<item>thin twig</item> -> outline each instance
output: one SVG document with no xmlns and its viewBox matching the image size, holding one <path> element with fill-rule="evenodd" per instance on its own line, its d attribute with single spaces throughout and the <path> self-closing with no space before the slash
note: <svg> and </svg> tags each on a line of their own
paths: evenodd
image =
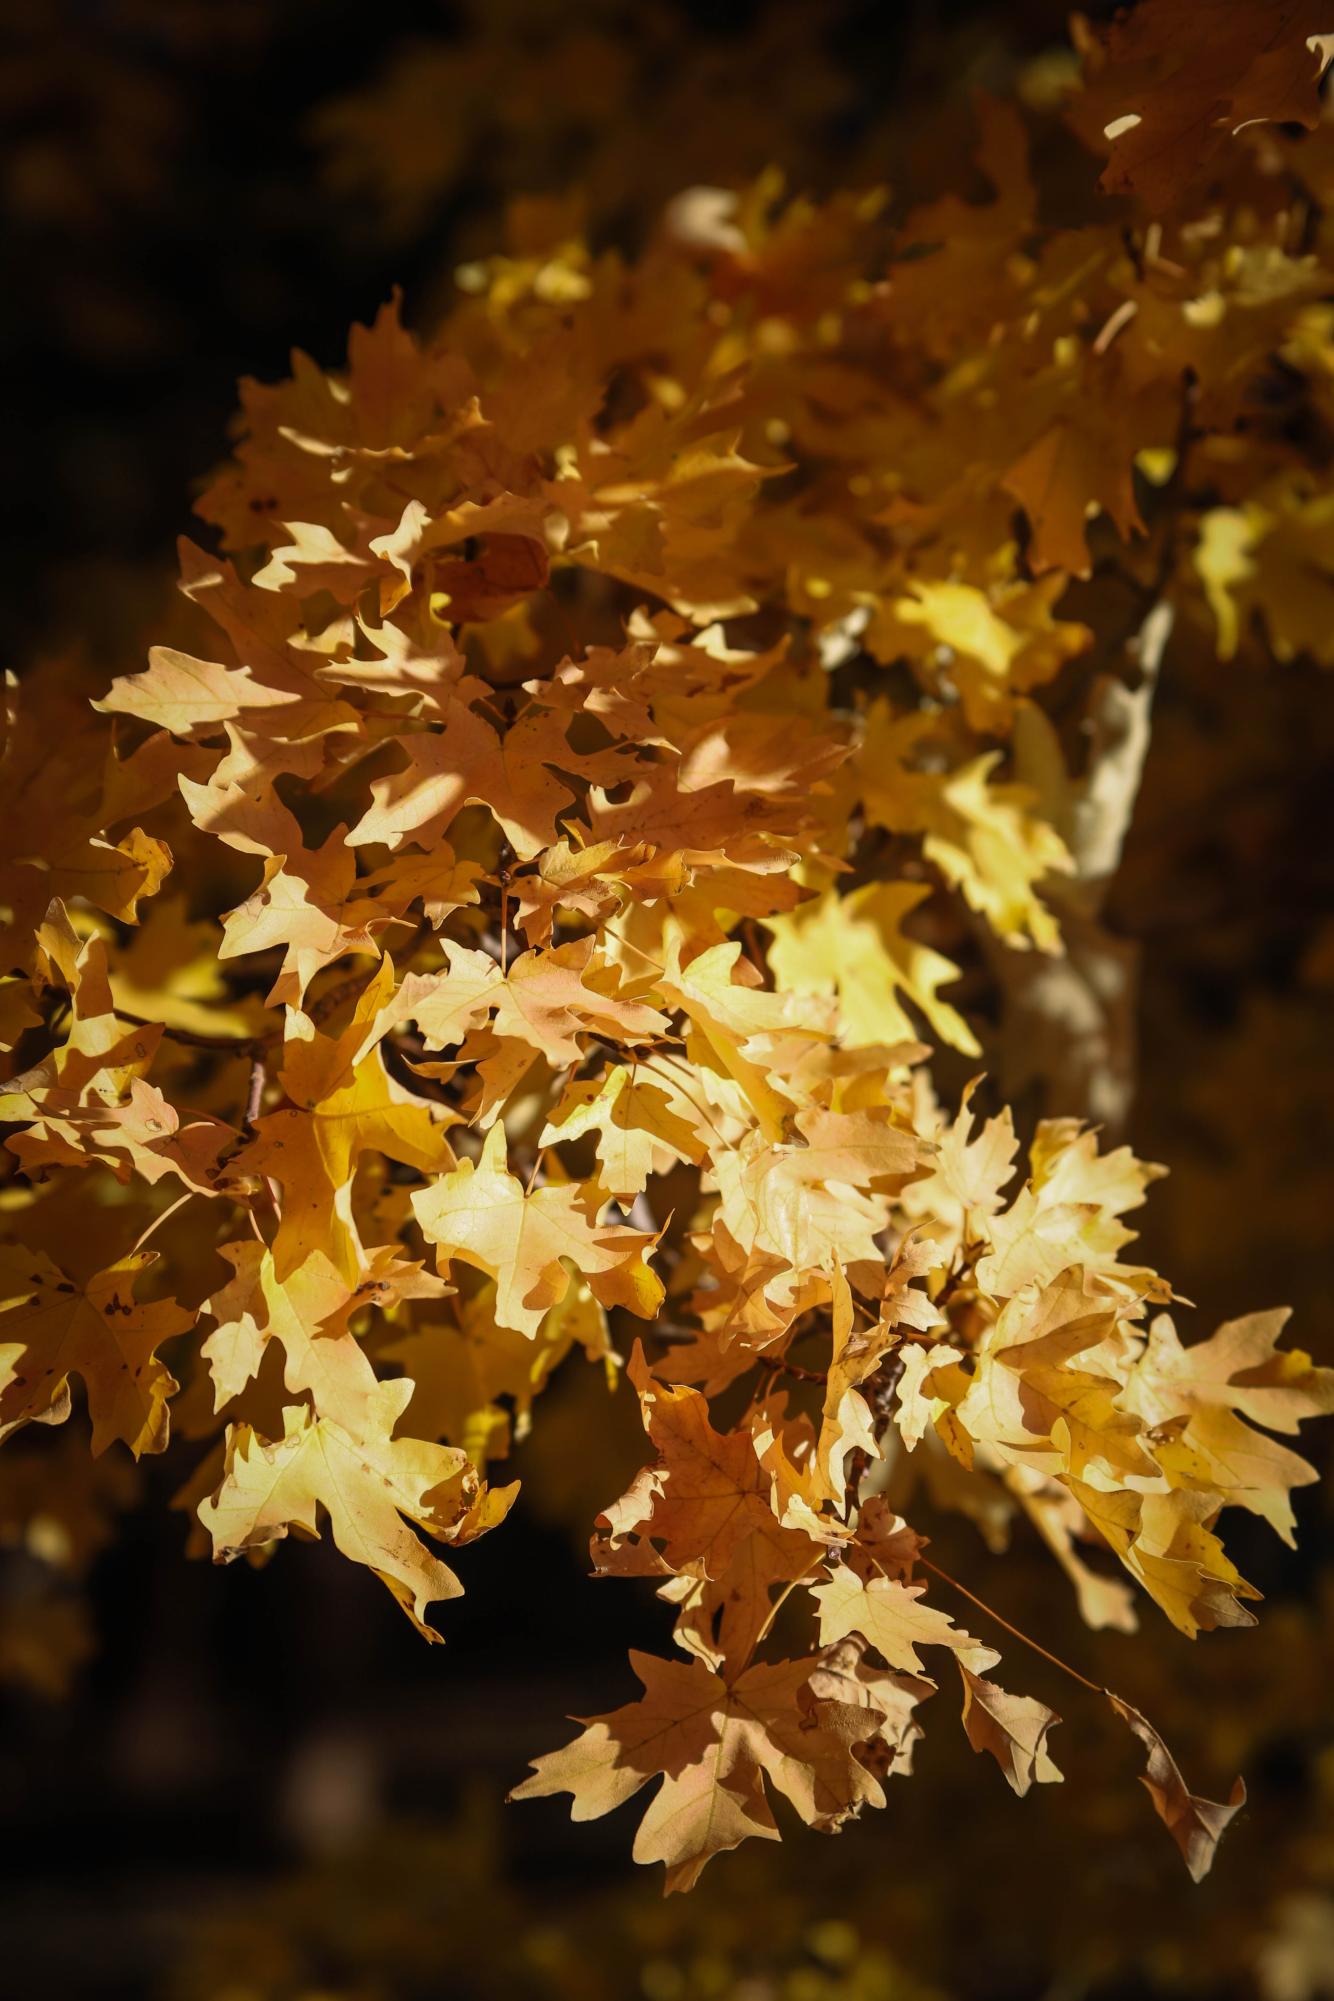
<svg viewBox="0 0 1334 2001">
<path fill-rule="evenodd" d="M 237 1054 L 256 1053 L 268 1045 L 273 1037 L 239 1037 L 193 1031 L 154 1021 L 118 1007 L 113 1010 L 115 1017 L 134 1026 L 159 1028 L 165 1038 L 184 1046 L 223 1053 Z"/>
<path fill-rule="evenodd" d="M 754 1356 L 755 1363 L 772 1371 L 786 1373 L 800 1380 L 825 1385 L 828 1380 L 827 1372 L 815 1370 L 791 1362 L 785 1358 L 761 1353 Z"/>
</svg>

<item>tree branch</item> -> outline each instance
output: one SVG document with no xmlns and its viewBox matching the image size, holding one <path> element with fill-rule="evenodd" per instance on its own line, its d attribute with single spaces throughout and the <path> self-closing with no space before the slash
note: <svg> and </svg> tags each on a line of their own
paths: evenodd
<svg viewBox="0 0 1334 2001">
<path fill-rule="evenodd" d="M 1137 1071 L 1135 1025 L 1139 958 L 1138 944 L 1110 933 L 1101 920 L 1104 904 L 1119 864 L 1140 788 L 1151 738 L 1152 707 L 1174 618 L 1173 607 L 1162 599 L 1154 604 L 1128 643 L 1138 673 L 1134 687 L 1114 672 L 1100 676 L 1091 690 L 1087 724 L 1092 740 L 1086 775 L 1072 790 L 1068 813 L 1060 827 L 1074 862 L 1074 875 L 1049 879 L 1043 894 L 1060 919 L 1064 954 L 1019 953 L 989 938 L 986 946 L 1003 993 L 1001 1042 L 1005 1081 L 1011 1096 L 1037 1085 L 1046 1112 L 1082 1115 L 1115 1134 L 1124 1128 L 1133 1099 Z"/>
</svg>

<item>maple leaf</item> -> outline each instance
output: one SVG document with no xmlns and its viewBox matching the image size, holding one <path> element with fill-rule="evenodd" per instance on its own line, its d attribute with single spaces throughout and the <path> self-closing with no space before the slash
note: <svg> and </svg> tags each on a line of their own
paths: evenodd
<svg viewBox="0 0 1334 2001">
<path fill-rule="evenodd" d="M 1245 1782 L 1238 1778 L 1225 1805 L 1191 1795 L 1176 1764 L 1158 1732 L 1139 1711 L 1110 1691 L 1105 1691 L 1114 1712 L 1125 1722 L 1147 1751 L 1147 1770 L 1142 1779 L 1157 1812 L 1180 1850 L 1193 1880 L 1198 1883 L 1211 1868 L 1219 1839 L 1246 1801 Z"/>
<path fill-rule="evenodd" d="M 174 792 L 177 769 L 169 769 L 169 758 L 180 749 L 159 732 L 129 757 L 120 758 L 105 732 L 91 728 L 89 711 L 64 689 L 61 669 L 54 672 L 26 677 L 21 687 L 8 674 L 0 712 L 0 876 L 5 914 L 0 929 L 7 970 L 34 968 L 34 938 L 54 901 L 68 906 L 82 900 L 126 925 L 137 922 L 140 902 L 157 894 L 173 863 L 170 847 L 138 824 Z"/>
<path fill-rule="evenodd" d="M 1328 494 L 1307 492 L 1303 483 L 1278 480 L 1241 506 L 1212 508 L 1202 519 L 1194 562 L 1217 625 L 1219 659 L 1231 660 L 1252 628 L 1262 620 L 1272 653 L 1282 661 L 1308 655 L 1327 667 L 1334 662 L 1330 638 L 1331 573 L 1334 568 L 1334 513 Z"/>
<path fill-rule="evenodd" d="M 1049 1731 L 1062 1719 L 1034 1698 L 1011 1695 L 977 1670 L 994 1665 L 997 1657 L 988 1650 L 978 1649 L 970 1664 L 962 1655 L 956 1657 L 964 1689 L 963 1723 L 973 1750 L 992 1754 L 1013 1790 L 1022 1798 L 1034 1783 L 1060 1782 L 1064 1778 L 1045 1748 Z"/>
<path fill-rule="evenodd" d="M 64 1041 L 31 1070 L 11 1079 L 0 1097 L 0 1116 L 8 1121 L 35 1120 L 46 1124 L 48 1112 L 57 1116 L 96 1106 L 100 1112 L 115 1107 L 151 1064 L 161 1040 L 161 1028 L 150 1024 L 129 1028 L 117 1019 L 109 976 L 106 946 L 100 938 L 79 939 L 62 904 L 54 899 L 36 933 L 50 983 L 62 987 L 69 998 L 70 1020 Z"/>
<path fill-rule="evenodd" d="M 132 1075 L 125 1102 L 107 1105 L 93 1092 L 87 1104 L 80 1104 L 74 1093 L 56 1086 L 0 1097 L 0 1112 L 33 1118 L 34 1124 L 6 1142 L 29 1174 L 54 1165 L 87 1167 L 103 1161 L 123 1184 L 137 1176 L 151 1186 L 173 1173 L 194 1192 L 214 1197 L 230 1192 L 227 1164 L 237 1142 L 236 1130 L 220 1121 L 200 1117 L 182 1126 L 180 1115 L 161 1091 Z"/>
<path fill-rule="evenodd" d="M 914 1040 L 918 1030 L 902 999 L 916 1006 L 939 1038 L 968 1054 L 978 1054 L 978 1043 L 963 1017 L 937 995 L 939 987 L 957 978 L 959 969 L 950 960 L 904 933 L 903 922 L 930 894 L 925 886 L 906 883 L 872 883 L 843 896 L 831 888 L 789 915 L 764 919 L 773 941 L 769 952 L 777 978 L 786 990 L 801 994 L 838 994 L 842 1032 L 851 1044 L 892 1044 Z"/>
<path fill-rule="evenodd" d="M 624 846 L 644 845 L 657 855 L 659 866 L 668 855 L 695 869 L 717 868 L 724 864 L 765 873 L 791 865 L 792 853 L 779 845 L 776 836 L 789 836 L 799 815 L 789 803 L 740 789 L 729 777 L 701 787 L 685 786 L 679 766 L 666 763 L 637 778 L 627 796 L 618 802 L 601 786 L 593 785 L 588 800 L 589 821 L 595 843 L 613 840 Z"/>
<path fill-rule="evenodd" d="M 415 901 L 420 901 L 426 920 L 438 931 L 455 911 L 479 903 L 482 897 L 477 882 L 483 871 L 477 861 L 457 858 L 447 842 L 440 841 L 426 854 L 399 851 L 387 864 L 362 879 L 367 896 L 379 898 L 388 916 L 399 918 Z"/>
<path fill-rule="evenodd" d="M 877 1258 L 876 1239 L 888 1219 L 889 1201 L 874 1185 L 882 1178 L 904 1178 L 916 1158 L 915 1144 L 886 1118 L 865 1114 L 822 1114 L 835 1127 L 850 1127 L 865 1149 L 860 1158 L 855 1140 L 842 1149 L 789 1143 L 765 1146 L 759 1134 L 713 1163 L 720 1194 L 718 1218 L 734 1243 L 747 1253 L 776 1260 L 773 1276 L 782 1291 L 791 1292 L 794 1281 L 815 1273 L 826 1273 L 836 1264 L 870 1263 Z M 773 1297 L 773 1288 L 766 1280 L 765 1290 Z M 873 1166 L 866 1172 L 867 1153 Z"/>
<path fill-rule="evenodd" d="M 273 686 L 254 676 L 245 664 L 230 668 L 223 664 L 196 659 L 172 647 L 151 647 L 147 672 L 114 680 L 107 696 L 93 705 L 106 713 L 129 714 L 179 736 L 213 732 L 220 723 L 238 718 L 246 711 L 293 707 L 302 700 L 298 689 Z M 283 717 L 284 726 L 291 728 L 292 718 Z"/>
<path fill-rule="evenodd" d="M 281 1278 L 298 1268 L 313 1252 L 331 1252 L 340 1269 L 355 1280 L 360 1270 L 359 1241 L 349 1210 L 349 1186 L 358 1158 L 372 1149 L 427 1172 L 453 1162 L 440 1119 L 388 1074 L 378 1045 L 384 1012 L 392 1008 L 393 966 L 387 958 L 359 998 L 351 1025 L 338 1038 L 321 1034 L 307 1018 L 291 1010 L 280 1078 L 291 1104 L 255 1120 L 254 1137 L 235 1162 L 238 1171 L 270 1175 L 285 1191 L 281 1219 L 274 1247 Z"/>
<path fill-rule="evenodd" d="M 985 1233 L 990 1248 L 976 1263 L 980 1285 L 997 1297 L 1009 1297 L 1029 1284 L 1050 1285 L 1074 1259 L 1106 1287 L 1129 1293 L 1163 1297 L 1162 1286 L 1155 1274 L 1122 1264 L 1119 1252 L 1134 1240 L 1134 1232 L 1120 1221 L 1122 1214 L 1144 1202 L 1147 1186 L 1164 1170 L 1139 1160 L 1126 1146 L 1099 1156 L 1095 1133 L 1069 1121 L 1041 1121 L 1030 1152 L 1031 1178 L 1005 1210 L 986 1219 Z"/>
<path fill-rule="evenodd" d="M 956 1118 L 933 1135 L 935 1149 L 923 1175 L 904 1190 L 904 1207 L 911 1214 L 928 1220 L 929 1235 L 960 1250 L 965 1242 L 985 1240 L 991 1219 L 1002 1206 L 1001 1191 L 1012 1178 L 1018 1145 L 1009 1108 L 989 1120 L 975 1137 L 976 1116 L 971 1103 L 980 1080 L 974 1080 L 964 1090 Z"/>
<path fill-rule="evenodd" d="M 144 1304 L 133 1297 L 138 1276 L 158 1263 L 156 1251 L 136 1251 L 78 1286 L 43 1253 L 13 1245 L 0 1252 L 0 1327 L 3 1379 L 0 1383 L 0 1439 L 27 1422 L 62 1423 L 70 1413 L 69 1375 L 81 1377 L 92 1423 L 92 1450 L 99 1455 L 115 1439 L 127 1444 L 135 1456 L 166 1449 L 169 1423 L 167 1404 L 178 1385 L 155 1352 L 162 1343 L 192 1326 L 194 1314 L 171 1300 Z"/>
<path fill-rule="evenodd" d="M 1093 568 L 1087 538 L 1087 516 L 1102 507 L 1125 537 L 1144 526 L 1135 501 L 1131 453 L 1126 437 L 1082 427 L 1059 417 L 1002 473 L 1002 484 L 1023 506 L 1032 532 L 1031 560 L 1035 571 L 1057 570 L 1086 577 Z"/>
<path fill-rule="evenodd" d="M 549 488 L 553 501 L 570 520 L 569 558 L 655 593 L 699 624 L 753 609 L 753 599 L 738 585 L 726 556 L 728 525 L 742 519 L 766 470 L 739 455 L 737 435 L 709 411 L 669 413 L 651 402 L 625 427 L 614 447 L 603 442 L 601 452 Z"/>
<path fill-rule="evenodd" d="M 563 1300 L 571 1282 L 566 1260 L 572 1262 L 604 1305 L 621 1305 L 645 1318 L 652 1318 L 663 1296 L 662 1284 L 645 1262 L 644 1253 L 655 1238 L 619 1225 L 595 1223 L 583 1208 L 576 1187 L 545 1186 L 530 1192 L 508 1171 L 506 1134 L 502 1122 L 489 1131 L 479 1162 L 467 1160 L 412 1195 L 412 1208 L 427 1238 L 435 1244 L 442 1265 L 456 1258 L 483 1271 L 496 1281 L 496 1315 L 502 1325 L 535 1337 L 547 1309 Z"/>
<path fill-rule="evenodd" d="M 510 1798 L 535 1798 L 566 1790 L 573 1795 L 572 1818 L 585 1821 L 611 1811 L 659 1776 L 662 1786 L 641 1822 L 633 1850 L 637 1862 L 665 1862 L 667 1891 L 690 1889 L 711 1857 L 751 1836 L 779 1838 L 765 1791 L 766 1778 L 812 1826 L 833 1830 L 867 1806 L 884 1804 L 883 1789 L 857 1756 L 858 1745 L 872 1740 L 880 1714 L 872 1708 L 820 1700 L 810 1686 L 820 1662 L 810 1659 L 750 1667 L 730 1685 L 697 1660 L 685 1664 L 632 1652 L 630 1661 L 646 1692 L 640 1700 L 593 1720 L 568 1748 L 534 1761 L 534 1774 L 514 1789 Z"/>
<path fill-rule="evenodd" d="M 391 1246 L 373 1252 L 365 1273 L 352 1285 L 323 1253 L 316 1252 L 283 1281 L 271 1250 L 252 1239 L 220 1246 L 220 1253 L 234 1268 L 235 1277 L 210 1297 L 201 1310 L 218 1324 L 200 1349 L 210 1366 L 218 1411 L 234 1400 L 257 1373 L 269 1342 L 277 1338 L 284 1351 L 284 1382 L 290 1394 L 308 1394 L 317 1413 L 334 1419 L 350 1432 L 366 1431 L 378 1384 L 371 1362 L 346 1325 L 358 1308 L 371 1304 L 381 1313 L 403 1298 L 439 1298 L 445 1286 L 418 1266 L 396 1258 Z"/>
<path fill-rule="evenodd" d="M 585 1284 L 578 1281 L 557 1305 L 549 1309 L 535 1338 L 501 1327 L 495 1319 L 493 1289 L 485 1285 L 475 1296 L 453 1300 L 451 1318 L 414 1318 L 413 1330 L 377 1346 L 377 1354 L 401 1365 L 415 1385 L 403 1422 L 407 1430 L 460 1445 L 477 1466 L 508 1451 L 512 1437 L 522 1441 L 531 1431 L 533 1407 L 552 1374 L 577 1344 L 589 1361 L 601 1363 L 609 1385 L 616 1380 L 619 1363 L 610 1342 L 605 1311 Z"/>
<path fill-rule="evenodd" d="M 941 1420 L 948 1417 L 952 1421 L 955 1399 L 937 1392 L 950 1380 L 950 1371 L 963 1362 L 963 1351 L 942 1340 L 927 1347 L 914 1345 L 905 1348 L 901 1355 L 902 1369 L 896 1389 L 896 1405 L 893 1416 L 903 1442 L 910 1452 L 916 1449 L 930 1428 L 941 1428 Z"/>
<path fill-rule="evenodd" d="M 355 861 L 343 846 L 343 829 L 338 827 L 320 852 L 270 856 L 265 862 L 261 886 L 225 917 L 219 959 L 282 947 L 283 963 L 267 997 L 269 1004 L 302 1007 L 309 984 L 322 969 L 348 952 L 378 956 L 375 934 L 396 915 L 391 907 L 356 891 Z"/>
<path fill-rule="evenodd" d="M 541 709 L 519 720 L 502 736 L 477 711 L 457 701 L 450 706 L 441 732 L 415 735 L 407 740 L 407 763 L 398 773 L 372 782 L 372 804 L 347 837 L 351 845 L 381 843 L 393 849 L 406 839 L 431 847 L 469 801 L 487 806 L 522 860 L 530 860 L 557 838 L 557 815 L 572 804 L 576 790 L 552 769 L 577 770 L 581 761 L 568 744 L 559 718 Z"/>
<path fill-rule="evenodd" d="M 488 954 L 446 941 L 442 946 L 447 973 L 409 973 L 402 983 L 395 998 L 392 1018 L 415 1021 L 430 1047 L 446 1051 L 461 1043 L 471 1028 L 489 1018 L 505 978 L 499 966 Z"/>
<path fill-rule="evenodd" d="M 665 1386 L 652 1379 L 638 1341 L 628 1370 L 639 1396 L 645 1427 L 658 1456 L 655 1465 L 641 1474 L 622 1500 L 600 1514 L 592 1553 L 597 1569 L 659 1575 L 686 1571 L 721 1583 L 709 1597 L 721 1610 L 716 1637 L 727 1657 L 745 1660 L 770 1612 L 770 1587 L 802 1575 L 819 1556 L 819 1548 L 804 1531 L 784 1526 L 775 1516 L 771 1477 L 745 1428 L 720 1435 L 709 1423 L 706 1400 L 694 1389 Z"/>
<path fill-rule="evenodd" d="M 882 1654 L 891 1667 L 917 1674 L 923 1670 L 916 1648 L 921 1645 L 939 1645 L 957 1651 L 977 1644 L 945 1615 L 921 1602 L 925 1587 L 875 1575 L 865 1580 L 846 1564 L 828 1582 L 813 1587 L 811 1594 L 819 1608 L 821 1644 L 828 1646 L 856 1631 Z"/>
<path fill-rule="evenodd" d="M 781 997 L 746 985 L 732 978 L 742 955 L 739 943 L 713 945 L 683 968 L 677 952 L 657 978 L 656 991 L 685 1015 L 718 1066 L 735 1081 L 768 1139 L 779 1139 L 792 1105 L 774 1085 L 771 1067 L 763 1061 L 769 1040 L 792 1031 L 804 1034 Z"/>
<path fill-rule="evenodd" d="M 864 790 L 868 818 L 892 831 L 922 834 L 924 854 L 1010 944 L 1059 950 L 1059 928 L 1034 892 L 1048 873 L 1069 874 L 1074 865 L 1059 834 L 1036 810 L 1038 797 L 1022 784 L 989 782 L 1003 754 L 991 750 L 943 772 L 917 768 L 925 743 L 937 733 L 935 719 L 930 714 L 894 717 L 886 701 L 875 703 L 867 719 Z"/>
<path fill-rule="evenodd" d="M 677 1161 L 700 1162 L 709 1150 L 697 1118 L 684 1100 L 668 1091 L 643 1069 L 614 1065 L 600 1078 L 570 1081 L 540 1136 L 542 1146 L 573 1141 L 595 1131 L 601 1183 L 613 1196 L 635 1195 L 644 1189 L 650 1176 Z"/>
<path fill-rule="evenodd" d="M 578 846 L 563 838 L 551 844 L 541 853 L 532 872 L 517 877 L 514 887 L 519 923 L 532 947 L 548 945 L 559 913 L 565 911 L 595 920 L 607 916 L 630 892 L 632 881 L 651 851 L 647 843 L 629 843 L 614 839 Z M 678 883 L 683 877 L 683 869 L 674 876 Z"/>
<path fill-rule="evenodd" d="M 465 1539 L 499 1520 L 515 1490 L 501 1490 L 486 1497 L 491 1506 L 477 1513 L 477 1482 L 465 1454 L 454 1448 L 391 1435 L 412 1393 L 410 1381 L 381 1382 L 373 1394 L 365 1432 L 353 1432 L 299 1404 L 285 1409 L 283 1438 L 267 1444 L 246 1424 L 228 1428 L 225 1468 L 220 1486 L 199 1508 L 199 1518 L 213 1540 L 215 1562 L 228 1562 L 247 1552 L 264 1550 L 293 1530 L 314 1538 L 321 1507 L 327 1512 L 335 1542 L 345 1555 L 372 1568 L 426 1639 L 441 1639 L 425 1618 L 432 1603 L 460 1595 L 462 1588 L 449 1566 L 429 1552 L 409 1524 L 445 1541 Z"/>
<path fill-rule="evenodd" d="M 907 1240 L 898 1248 L 892 1265 L 886 1269 L 879 1316 L 870 1327 L 857 1328 L 851 1290 L 841 1266 L 832 1273 L 831 1347 L 816 1456 L 828 1497 L 840 1500 L 846 1485 L 844 1467 L 849 1452 L 857 1446 L 874 1459 L 880 1448 L 863 1388 L 881 1367 L 889 1353 L 901 1347 L 901 1329 L 933 1330 L 945 1322 L 924 1293 L 911 1290 L 912 1279 L 931 1269 L 936 1255 L 931 1245 Z M 930 1349 L 909 1347 L 896 1356 L 900 1369 L 897 1418 L 905 1442 L 911 1450 L 922 1434 L 904 1417 L 917 1386 L 917 1364 L 948 1360 L 954 1353 L 941 1342 Z"/>
<path fill-rule="evenodd" d="M 914 580 L 911 595 L 883 606 L 867 628 L 866 645 L 885 662 L 906 653 L 924 679 L 944 673 L 958 690 L 968 723 L 980 729 L 1013 727 L 1017 699 L 1056 676 L 1067 659 L 1085 649 L 1091 636 L 1084 625 L 1053 619 L 1051 608 L 1065 585 L 1060 577 L 989 593 L 972 584 L 955 581 Z M 1031 558 L 1034 569 L 1049 567 L 1036 549 Z"/>
<path fill-rule="evenodd" d="M 525 588 L 546 580 L 543 526 L 548 509 L 542 501 L 509 493 L 480 505 L 471 501 L 435 513 L 419 500 L 408 500 L 395 531 L 370 541 L 370 550 L 395 566 L 411 586 L 415 566 L 432 550 L 454 547 L 485 535 L 492 546 L 497 538 L 507 545 L 517 541 L 530 544 L 527 562 L 541 565 L 535 578 L 530 568 L 524 576 Z M 456 612 L 459 618 L 483 618 L 504 607 L 484 605 L 474 583 L 471 602 Z M 433 576 L 438 590 L 458 581 L 458 576 L 436 569 Z M 502 599 L 510 593 L 501 590 Z"/>
<path fill-rule="evenodd" d="M 601 970 L 593 964 L 594 941 L 589 938 L 543 952 L 527 951 L 508 968 L 503 987 L 497 990 L 493 1030 L 500 1039 L 519 1040 L 546 1057 L 554 1067 L 578 1061 L 584 1052 L 575 1037 L 579 1031 L 594 1031 L 626 1045 L 651 1039 L 666 1031 L 668 1024 L 660 1012 L 593 985 Z"/>
<path fill-rule="evenodd" d="M 1121 1385 L 1115 1377 L 1068 1367 L 1073 1358 L 1117 1336 L 1117 1316 L 1087 1294 L 1081 1271 L 1073 1268 L 1039 1291 L 1024 1290 L 1009 1300 L 975 1352 L 973 1381 L 954 1411 L 957 1422 L 976 1442 L 984 1441 L 1004 1457 L 1015 1455 L 1047 1472 L 1069 1470 L 1082 1479 L 1092 1458 L 1117 1477 L 1154 1476 L 1155 1463 L 1140 1440 L 1141 1418 L 1117 1406 Z"/>
<path fill-rule="evenodd" d="M 1148 1342 L 1127 1383 L 1125 1401 L 1154 1431 L 1154 1456 L 1174 1485 L 1219 1493 L 1267 1519 L 1286 1543 L 1296 1540 L 1289 1491 L 1318 1477 L 1310 1464 L 1242 1421 L 1245 1417 L 1283 1432 L 1295 1432 L 1301 1420 L 1334 1411 L 1334 1371 L 1315 1368 L 1304 1352 L 1276 1350 L 1288 1313 L 1280 1310 L 1226 1323 L 1208 1340 L 1183 1349 L 1169 1315 L 1158 1315 L 1151 1324 Z"/>
<path fill-rule="evenodd" d="M 1178 1629 L 1191 1638 L 1219 1627 L 1245 1627 L 1256 1622 L 1241 1600 L 1258 1598 L 1260 1594 L 1242 1578 L 1209 1527 L 1219 1507 L 1213 1495 L 1175 1491 L 1142 1494 L 1134 1490 L 1104 1492 L 1065 1474 L 1064 1481 L 1094 1527 Z"/>
<path fill-rule="evenodd" d="M 16 975 L 0 979 L 0 1049 L 11 1053 L 25 1034 L 32 1028 L 40 1026 L 42 1018 L 34 1003 L 29 983 L 20 976 Z"/>
</svg>

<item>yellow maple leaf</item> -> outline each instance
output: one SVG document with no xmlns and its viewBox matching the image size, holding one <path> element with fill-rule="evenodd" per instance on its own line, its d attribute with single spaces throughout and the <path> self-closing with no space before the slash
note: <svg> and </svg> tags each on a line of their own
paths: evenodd
<svg viewBox="0 0 1334 2001">
<path fill-rule="evenodd" d="M 346 1556 L 373 1569 L 424 1638 L 441 1639 L 425 1618 L 432 1603 L 458 1596 L 462 1588 L 449 1566 L 431 1554 L 412 1528 L 449 1542 L 465 1540 L 500 1520 L 516 1489 L 489 1491 L 479 1505 L 477 1481 L 465 1454 L 458 1449 L 392 1435 L 413 1387 L 401 1379 L 378 1384 L 369 1407 L 365 1429 L 353 1431 L 298 1404 L 285 1409 L 283 1438 L 267 1444 L 246 1425 L 229 1427 L 223 1478 L 217 1490 L 200 1505 L 199 1518 L 212 1538 L 215 1562 L 228 1562 L 245 1553 L 265 1550 L 293 1530 L 312 1538 L 318 1534 L 319 1509 L 327 1511 L 335 1543 Z"/>
<path fill-rule="evenodd" d="M 604 1305 L 621 1305 L 645 1318 L 653 1317 L 662 1298 L 662 1285 L 644 1260 L 655 1238 L 616 1224 L 596 1223 L 581 1204 L 577 1187 L 545 1186 L 530 1192 L 508 1171 L 506 1134 L 502 1122 L 489 1131 L 479 1162 L 467 1160 L 412 1195 L 413 1212 L 444 1266 L 456 1258 L 481 1270 L 496 1281 L 496 1315 L 501 1324 L 534 1338 L 546 1311 L 563 1299 L 572 1281 L 566 1260 L 572 1262 Z"/>
<path fill-rule="evenodd" d="M 27 1422 L 62 1423 L 70 1413 L 70 1374 L 81 1377 L 92 1423 L 93 1452 L 100 1453 L 114 1440 L 124 1441 L 135 1455 L 164 1451 L 168 1440 L 168 1401 L 178 1385 L 156 1353 L 161 1343 L 192 1326 L 195 1314 L 171 1300 L 144 1304 L 133 1297 L 138 1277 L 157 1263 L 156 1251 L 136 1251 L 78 1286 L 44 1254 L 13 1244 L 0 1252 L 0 1369 L 0 1438 Z"/>
<path fill-rule="evenodd" d="M 980 1053 L 977 1041 L 962 1015 L 939 997 L 938 989 L 958 977 L 959 968 L 943 955 L 907 935 L 903 922 L 930 894 L 926 886 L 904 882 L 870 883 L 844 897 L 832 887 L 786 916 L 765 919 L 775 973 L 785 990 L 801 994 L 837 994 L 843 1037 L 854 1046 L 913 1042 L 918 1030 L 903 1001 L 919 1009 L 933 1032 L 943 1041 L 971 1056 Z"/>
</svg>

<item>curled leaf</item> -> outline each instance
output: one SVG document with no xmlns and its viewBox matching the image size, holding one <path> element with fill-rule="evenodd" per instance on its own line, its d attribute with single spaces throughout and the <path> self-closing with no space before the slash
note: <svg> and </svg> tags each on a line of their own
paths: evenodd
<svg viewBox="0 0 1334 2001">
<path fill-rule="evenodd" d="M 1114 1711 L 1147 1749 L 1147 1769 L 1141 1780 L 1150 1794 L 1155 1810 L 1176 1843 L 1194 1882 L 1200 1882 L 1211 1868 L 1219 1840 L 1248 1798 L 1244 1781 L 1238 1776 L 1225 1804 L 1191 1795 L 1175 1762 L 1158 1732 L 1139 1711 L 1108 1689 L 1106 1694 Z"/>
</svg>

